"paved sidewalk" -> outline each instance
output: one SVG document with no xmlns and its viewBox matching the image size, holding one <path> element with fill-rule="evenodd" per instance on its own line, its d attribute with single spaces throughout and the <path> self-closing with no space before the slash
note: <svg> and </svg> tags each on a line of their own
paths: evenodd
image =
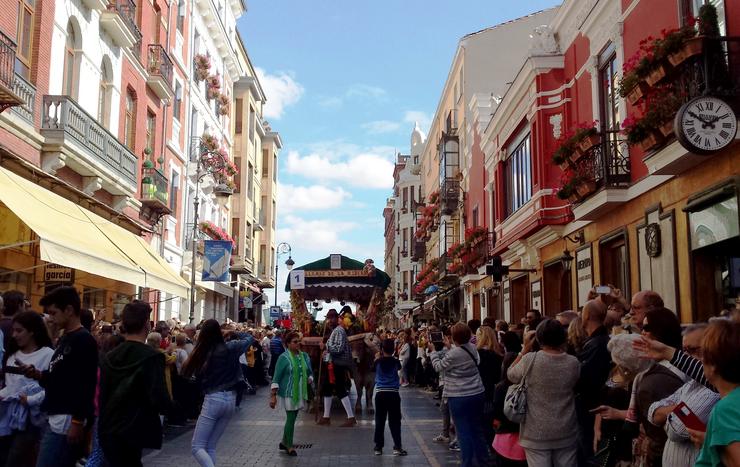
<svg viewBox="0 0 740 467">
<path fill-rule="evenodd" d="M 231 421 L 218 446 L 216 462 L 219 467 L 265 466 L 282 465 L 321 466 L 429 466 L 438 467 L 459 465 L 459 453 L 449 451 L 446 445 L 435 444 L 431 441 L 441 430 L 441 416 L 431 394 L 417 389 L 409 388 L 402 389 L 402 436 L 404 447 L 410 455 L 404 457 L 393 457 L 392 452 L 392 440 L 389 431 L 386 427 L 386 445 L 383 456 L 374 456 L 373 449 L 374 424 L 372 415 L 364 414 L 357 416 L 359 423 L 355 428 L 342 428 L 338 426 L 344 419 L 344 412 L 336 401 L 332 416 L 332 425 L 328 427 L 314 425 L 314 415 L 302 412 L 296 425 L 295 442 L 305 447 L 298 449 L 298 457 L 288 457 L 278 452 L 278 443 L 282 437 L 284 411 L 279 408 L 271 410 L 268 405 L 268 388 L 262 388 L 255 396 L 245 396 L 241 409 Z M 191 430 L 181 430 L 169 434 L 162 450 L 147 454 L 144 459 L 145 467 L 198 467 L 190 453 Z"/>
</svg>

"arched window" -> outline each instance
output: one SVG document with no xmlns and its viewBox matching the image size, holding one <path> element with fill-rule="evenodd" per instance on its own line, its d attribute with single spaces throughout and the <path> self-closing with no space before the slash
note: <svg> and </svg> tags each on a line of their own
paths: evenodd
<svg viewBox="0 0 740 467">
<path fill-rule="evenodd" d="M 67 35 L 65 45 L 64 58 L 63 93 L 76 99 L 77 95 L 78 87 L 77 83 L 78 79 L 78 50 L 80 50 L 79 43 L 79 38 L 74 24 L 70 21 L 67 27 Z"/>
<path fill-rule="evenodd" d="M 109 128 L 111 107 L 113 80 L 111 63 L 109 57 L 105 56 L 101 62 L 100 73 L 99 95 L 98 100 L 98 120 L 104 127 Z"/>
</svg>

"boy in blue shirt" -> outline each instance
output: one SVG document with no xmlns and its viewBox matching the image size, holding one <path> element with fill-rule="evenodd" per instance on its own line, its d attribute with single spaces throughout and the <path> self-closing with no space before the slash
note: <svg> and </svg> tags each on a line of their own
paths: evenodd
<svg viewBox="0 0 740 467">
<path fill-rule="evenodd" d="M 385 339 L 381 345 L 382 356 L 375 361 L 375 431 L 374 438 L 375 446 L 374 451 L 375 455 L 381 455 L 384 444 L 384 435 L 386 419 L 387 418 L 394 444 L 393 452 L 394 456 L 406 456 L 407 452 L 402 448 L 401 435 L 401 410 L 399 390 L 400 384 L 398 371 L 402 368 L 399 360 L 394 357 L 395 344 L 392 339 Z"/>
</svg>

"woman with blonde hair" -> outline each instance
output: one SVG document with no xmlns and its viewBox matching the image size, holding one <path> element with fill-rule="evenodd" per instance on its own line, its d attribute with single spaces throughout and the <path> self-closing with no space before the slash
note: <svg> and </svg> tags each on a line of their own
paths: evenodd
<svg viewBox="0 0 740 467">
<path fill-rule="evenodd" d="M 576 355 L 583 350 L 583 345 L 588 337 L 582 324 L 582 320 L 581 316 L 576 316 L 570 323 L 567 330 L 567 349 L 569 354 Z"/>
<path fill-rule="evenodd" d="M 502 349 L 496 337 L 494 329 L 488 326 L 481 326 L 476 333 L 476 346 L 480 360 L 478 367 L 484 388 L 483 425 L 484 434 L 488 447 L 492 444 L 494 436 L 493 419 L 494 421 L 494 406 L 493 404 L 496 385 L 500 379 L 503 357 Z"/>
</svg>

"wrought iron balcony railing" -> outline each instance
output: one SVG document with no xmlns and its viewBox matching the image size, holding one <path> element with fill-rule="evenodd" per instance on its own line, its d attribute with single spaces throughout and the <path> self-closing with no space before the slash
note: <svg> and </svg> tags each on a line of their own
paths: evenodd
<svg viewBox="0 0 740 467">
<path fill-rule="evenodd" d="M 149 74 L 147 83 L 161 99 L 168 99 L 172 97 L 173 93 L 173 62 L 161 44 L 149 44 L 147 50 L 148 50 L 147 59 L 147 70 Z"/>
<path fill-rule="evenodd" d="M 151 202 L 157 203 L 163 208 L 168 210 L 169 189 L 168 180 L 165 176 L 159 169 L 152 167 L 144 167 L 142 170 L 142 178 L 141 201 L 146 203 Z"/>
<path fill-rule="evenodd" d="M 21 99 L 14 92 L 15 73 L 14 69 L 16 57 L 16 43 L 0 31 L 0 112 L 8 108 L 22 104 Z"/>
<path fill-rule="evenodd" d="M 594 188 L 597 190 L 603 187 L 612 188 L 625 187 L 629 186 L 631 179 L 629 149 L 627 143 L 619 131 L 607 131 L 601 133 L 601 142 L 590 149 L 576 161 L 576 172 L 591 179 L 595 182 Z"/>
<path fill-rule="evenodd" d="M 456 178 L 446 178 L 442 184 L 440 191 L 441 213 L 447 215 L 451 214 L 458 209 L 460 198 L 460 181 Z"/>
<path fill-rule="evenodd" d="M 414 239 L 412 242 L 412 252 L 411 261 L 417 262 L 423 259 L 426 253 L 426 243 L 423 241 Z"/>
</svg>

